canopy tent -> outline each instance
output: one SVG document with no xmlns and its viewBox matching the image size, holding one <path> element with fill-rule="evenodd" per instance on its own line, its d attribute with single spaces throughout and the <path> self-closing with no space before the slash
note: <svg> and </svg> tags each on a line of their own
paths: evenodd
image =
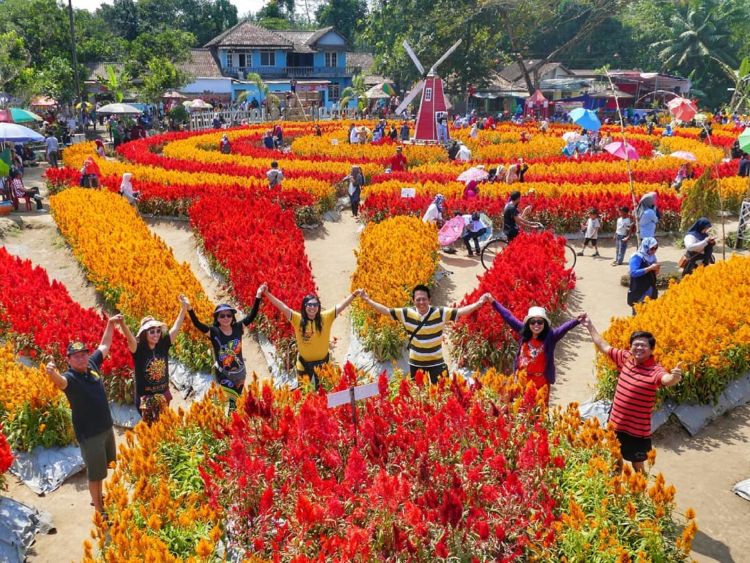
<svg viewBox="0 0 750 563">
<path fill-rule="evenodd" d="M 369 99 L 388 99 L 392 96 L 395 95 L 395 91 L 391 85 L 387 82 L 383 82 L 371 88 L 365 92 L 365 97 Z"/>
<path fill-rule="evenodd" d="M 163 94 L 162 98 L 167 99 L 184 99 L 187 97 L 174 90 L 172 90 Z"/>
<path fill-rule="evenodd" d="M 525 100 L 526 115 L 531 114 L 537 111 L 545 118 L 548 117 L 549 109 L 549 102 L 538 88 L 534 93 Z"/>
</svg>

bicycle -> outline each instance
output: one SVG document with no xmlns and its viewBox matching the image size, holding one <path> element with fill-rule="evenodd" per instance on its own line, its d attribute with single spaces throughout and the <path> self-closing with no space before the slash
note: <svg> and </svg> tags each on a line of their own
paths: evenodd
<svg viewBox="0 0 750 563">
<path fill-rule="evenodd" d="M 491 268 L 494 261 L 505 249 L 508 244 L 507 237 L 501 230 L 499 235 L 491 237 L 484 245 L 481 251 L 480 258 L 483 266 L 487 271 Z M 577 257 L 576 250 L 568 243 L 566 238 L 565 249 L 565 268 L 571 270 L 575 268 Z M 533 223 L 530 228 L 539 232 L 545 229 L 544 225 L 540 223 Z"/>
</svg>

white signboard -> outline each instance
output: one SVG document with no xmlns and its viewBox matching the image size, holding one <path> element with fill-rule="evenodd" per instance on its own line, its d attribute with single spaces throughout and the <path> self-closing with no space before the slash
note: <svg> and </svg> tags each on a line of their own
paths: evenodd
<svg viewBox="0 0 750 563">
<path fill-rule="evenodd" d="M 327 394 L 327 404 L 328 408 L 331 408 L 351 403 L 351 395 L 350 388 L 342 391 Z M 354 401 L 367 398 L 379 395 L 378 382 L 368 384 L 359 386 L 353 388 L 354 394 Z"/>
<path fill-rule="evenodd" d="M 414 188 L 402 188 L 401 191 L 401 197 L 404 198 L 415 198 L 416 196 L 416 189 Z"/>
</svg>

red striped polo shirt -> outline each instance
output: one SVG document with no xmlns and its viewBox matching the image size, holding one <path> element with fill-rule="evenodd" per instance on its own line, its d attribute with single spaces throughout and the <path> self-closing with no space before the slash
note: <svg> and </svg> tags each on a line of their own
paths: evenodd
<svg viewBox="0 0 750 563">
<path fill-rule="evenodd" d="M 621 349 L 611 348 L 608 355 L 615 363 L 620 371 L 614 397 L 610 418 L 616 429 L 636 437 L 647 438 L 651 436 L 651 417 L 656 398 L 657 391 L 661 385 L 661 378 L 668 372 L 651 358 L 642 364 L 636 364 L 630 351 Z"/>
</svg>

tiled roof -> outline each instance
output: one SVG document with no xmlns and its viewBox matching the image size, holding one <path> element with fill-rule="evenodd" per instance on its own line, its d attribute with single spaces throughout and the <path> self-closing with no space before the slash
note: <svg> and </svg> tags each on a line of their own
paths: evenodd
<svg viewBox="0 0 750 563">
<path fill-rule="evenodd" d="M 191 49 L 191 57 L 187 62 L 177 65 L 179 69 L 197 78 L 213 78 L 222 77 L 221 67 L 209 49 Z"/>
<path fill-rule="evenodd" d="M 361 52 L 347 52 L 346 55 L 347 66 L 359 68 L 366 74 L 370 73 L 374 64 L 374 58 L 371 53 Z"/>
<path fill-rule="evenodd" d="M 523 79 L 523 73 L 518 62 L 514 62 L 502 69 L 499 73 L 500 77 L 511 82 L 514 82 L 520 79 Z M 567 71 L 562 64 L 563 63 L 553 62 L 542 64 L 535 72 L 541 77 L 553 71 L 559 67 L 563 67 Z M 539 60 L 532 60 L 524 60 L 527 70 L 535 64 L 539 62 Z"/>
<path fill-rule="evenodd" d="M 122 63 L 112 62 L 98 62 L 87 65 L 89 69 L 89 81 L 95 81 L 99 78 L 106 79 L 107 77 L 107 72 L 106 67 L 111 66 L 114 68 L 115 72 L 119 74 L 123 69 L 124 65 Z"/>
<path fill-rule="evenodd" d="M 289 49 L 293 49 L 293 42 L 288 40 L 278 33 L 268 30 L 246 20 L 245 20 L 219 35 L 207 43 L 204 47 L 230 47 L 235 46 L 276 48 Z"/>
</svg>

